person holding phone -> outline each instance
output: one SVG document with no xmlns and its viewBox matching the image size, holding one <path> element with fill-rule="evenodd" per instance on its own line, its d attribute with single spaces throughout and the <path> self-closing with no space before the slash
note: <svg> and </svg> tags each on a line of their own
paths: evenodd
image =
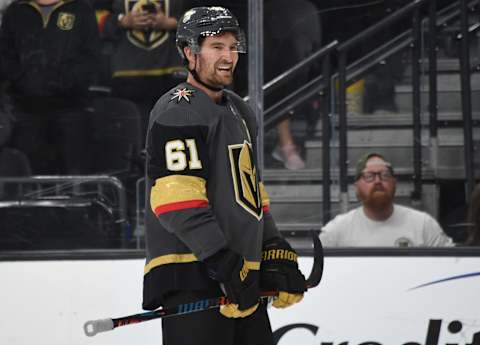
<svg viewBox="0 0 480 345">
<path fill-rule="evenodd" d="M 122 29 L 153 30 L 176 30 L 177 21 L 175 17 L 168 16 L 162 6 L 164 6 L 161 1 L 156 2 L 150 1 L 139 1 L 130 9 L 132 10 L 121 13 L 117 16 L 118 24 Z"/>
<path fill-rule="evenodd" d="M 175 45 L 175 32 L 177 24 L 177 19 L 184 11 L 183 1 L 159 0 L 142 0 L 132 1 L 114 0 L 112 8 L 113 12 L 106 18 L 102 32 L 104 41 L 114 44 L 111 60 L 111 69 L 112 77 L 111 84 L 113 96 L 131 100 L 136 104 L 142 116 L 141 120 L 142 136 L 145 132 L 149 113 L 160 93 L 165 92 L 186 76 L 186 71 L 177 53 Z"/>
</svg>

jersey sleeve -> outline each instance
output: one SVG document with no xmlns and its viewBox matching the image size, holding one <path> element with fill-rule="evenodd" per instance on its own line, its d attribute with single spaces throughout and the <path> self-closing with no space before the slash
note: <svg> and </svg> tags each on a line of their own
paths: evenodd
<svg viewBox="0 0 480 345">
<path fill-rule="evenodd" d="M 264 227 L 263 242 L 269 241 L 271 239 L 277 237 L 282 237 L 277 227 L 273 217 L 270 211 L 270 199 L 263 182 L 260 182 L 260 192 L 262 203 L 263 214 L 264 222 Z"/>
<path fill-rule="evenodd" d="M 172 109 L 161 114 L 150 126 L 147 141 L 147 176 L 152 185 L 149 191 L 150 208 L 165 229 L 179 238 L 185 245 L 189 247 L 199 260 L 203 260 L 227 245 L 226 239 L 215 218 L 210 205 L 207 192 L 209 159 L 208 148 L 209 125 L 199 120 L 195 113 L 180 109 Z M 155 110 L 151 116 L 156 117 Z"/>
</svg>

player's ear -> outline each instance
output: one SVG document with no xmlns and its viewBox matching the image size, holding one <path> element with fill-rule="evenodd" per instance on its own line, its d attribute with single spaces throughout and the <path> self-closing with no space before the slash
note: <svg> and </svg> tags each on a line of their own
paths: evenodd
<svg viewBox="0 0 480 345">
<path fill-rule="evenodd" d="M 189 69 L 193 69 L 195 65 L 195 55 L 190 47 L 187 46 L 183 48 L 184 54 L 185 56 L 188 61 Z"/>
</svg>

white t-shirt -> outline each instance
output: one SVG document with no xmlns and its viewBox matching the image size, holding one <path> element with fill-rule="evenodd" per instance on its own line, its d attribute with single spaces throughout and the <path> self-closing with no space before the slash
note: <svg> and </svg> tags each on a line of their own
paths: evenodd
<svg viewBox="0 0 480 345">
<path fill-rule="evenodd" d="M 337 216 L 322 228 L 320 236 L 322 243 L 325 247 L 411 247 L 419 246 L 432 247 L 452 246 L 453 242 L 443 231 L 437 221 L 427 213 L 403 206 L 395 204 L 391 217 L 384 221 L 375 221 L 370 219 L 366 216 L 362 207 L 356 208 L 346 213 Z"/>
</svg>

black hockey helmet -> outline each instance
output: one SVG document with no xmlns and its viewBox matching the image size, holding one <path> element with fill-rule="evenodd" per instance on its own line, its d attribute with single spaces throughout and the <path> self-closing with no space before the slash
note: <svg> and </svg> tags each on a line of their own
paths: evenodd
<svg viewBox="0 0 480 345">
<path fill-rule="evenodd" d="M 246 53 L 246 40 L 244 32 L 240 27 L 237 19 L 228 9 L 218 6 L 200 7 L 193 8 L 184 13 L 178 22 L 176 37 L 176 45 L 182 58 L 187 61 L 183 51 L 183 47 L 190 47 L 195 54 L 200 52 L 199 38 L 217 35 L 223 32 L 231 32 L 235 34 L 238 41 L 238 47 L 237 51 L 240 53 Z"/>
</svg>

